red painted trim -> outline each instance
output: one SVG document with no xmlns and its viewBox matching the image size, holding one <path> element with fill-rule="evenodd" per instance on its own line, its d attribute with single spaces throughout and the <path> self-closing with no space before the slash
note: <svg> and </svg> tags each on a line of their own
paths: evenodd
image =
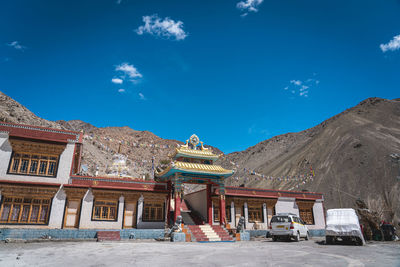
<svg viewBox="0 0 400 267">
<path fill-rule="evenodd" d="M 133 182 L 127 183 L 122 182 L 113 180 L 108 181 L 104 181 L 96 179 L 90 180 L 86 180 L 72 179 L 72 185 L 81 186 L 85 186 L 93 188 L 103 188 L 107 189 L 126 190 L 146 191 L 149 192 L 157 192 L 168 193 L 169 191 L 166 184 L 156 184 L 152 183 L 152 184 L 137 183 Z"/>
<path fill-rule="evenodd" d="M 56 186 L 58 187 L 62 185 L 58 183 L 53 183 L 39 182 L 21 181 L 16 181 L 4 180 L 0 180 L 0 183 L 5 184 L 14 184 L 30 186 L 34 185 L 47 186 Z"/>
<path fill-rule="evenodd" d="M 288 190 L 284 190 L 266 189 L 258 188 L 240 187 L 227 186 L 224 188 L 229 189 L 237 189 L 237 188 L 249 190 L 262 190 L 269 191 L 284 192 L 292 193 L 311 194 L 317 194 L 322 196 L 323 195 L 322 193 L 314 192 L 292 191 Z"/>
<path fill-rule="evenodd" d="M 4 122 L 0 122 L 2 124 L 7 124 L 5 125 L 0 125 L 0 131 L 8 132 L 10 137 L 17 137 L 36 140 L 40 140 L 51 141 L 55 142 L 68 143 L 68 140 L 75 140 L 79 143 L 82 143 L 83 138 L 82 133 L 66 130 L 51 128 L 29 125 L 8 123 Z M 25 127 L 33 128 L 31 129 L 26 129 Z M 49 132 L 51 131 L 59 131 L 57 132 Z"/>
<path fill-rule="evenodd" d="M 266 198 L 292 197 L 297 199 L 306 200 L 310 200 L 323 199 L 323 195 L 321 193 L 305 192 L 294 191 L 265 189 L 255 188 L 231 187 L 226 187 L 225 192 L 226 196 L 239 196 L 243 197 Z M 219 195 L 219 189 L 217 189 L 213 196 Z"/>
<path fill-rule="evenodd" d="M 133 182 L 137 181 L 138 182 L 142 182 L 158 184 L 162 184 L 164 185 L 168 183 L 166 182 L 147 181 L 139 178 L 122 178 L 116 177 L 98 176 L 90 176 L 74 175 L 70 175 L 70 178 L 81 178 L 100 179 L 106 179 L 112 181 L 128 181 Z"/>
</svg>

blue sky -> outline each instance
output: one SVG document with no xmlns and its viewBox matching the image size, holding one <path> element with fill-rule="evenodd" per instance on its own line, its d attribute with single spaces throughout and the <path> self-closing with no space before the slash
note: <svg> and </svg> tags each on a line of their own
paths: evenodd
<svg viewBox="0 0 400 267">
<path fill-rule="evenodd" d="M 217 146 L 226 153 L 241 150 L 276 135 L 307 129 L 369 97 L 400 98 L 400 0 L 375 1 L 265 0 L 193 1 L 145 1 L 123 0 L 27 1 L 13 0 L 0 3 L 0 90 L 24 105 L 40 117 L 51 120 L 63 120 L 80 119 L 96 126 L 129 126 L 137 130 L 148 130 L 161 137 L 184 141 L 194 132 L 207 144 Z"/>
</svg>

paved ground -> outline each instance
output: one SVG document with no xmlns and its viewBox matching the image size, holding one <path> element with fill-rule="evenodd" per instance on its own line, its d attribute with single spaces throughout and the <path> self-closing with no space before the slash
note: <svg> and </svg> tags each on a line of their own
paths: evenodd
<svg viewBox="0 0 400 267">
<path fill-rule="evenodd" d="M 115 242 L 57 242 L 35 243 L 0 243 L 0 266 L 54 266 L 58 267 L 65 266 L 157 266 L 288 266 L 395 266 L 400 266 L 400 242 L 381 242 L 369 243 L 365 246 L 325 245 L 319 240 L 302 241 L 298 243 L 292 242 L 273 242 L 267 239 L 257 241 L 228 243 L 178 243 L 149 241 Z"/>
</svg>

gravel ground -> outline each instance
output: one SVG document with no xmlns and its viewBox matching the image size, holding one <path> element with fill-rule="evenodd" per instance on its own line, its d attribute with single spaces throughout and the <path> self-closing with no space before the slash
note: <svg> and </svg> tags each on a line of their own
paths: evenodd
<svg viewBox="0 0 400 267">
<path fill-rule="evenodd" d="M 293 242 L 273 242 L 267 239 L 248 242 L 222 243 L 179 243 L 148 241 L 106 242 L 54 242 L 32 243 L 0 243 L 0 266 L 92 266 L 238 266 L 336 266 L 400 266 L 400 242 L 372 242 L 363 247 L 340 245 L 324 245 L 322 239 L 314 239 L 309 241 Z"/>
</svg>

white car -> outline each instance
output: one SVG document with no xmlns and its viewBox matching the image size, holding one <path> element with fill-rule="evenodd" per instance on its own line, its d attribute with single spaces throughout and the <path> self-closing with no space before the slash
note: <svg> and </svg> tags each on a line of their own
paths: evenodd
<svg viewBox="0 0 400 267">
<path fill-rule="evenodd" d="M 294 239 L 297 243 L 301 238 L 305 238 L 305 240 L 309 240 L 309 233 L 308 229 L 306 225 L 296 214 L 288 213 L 281 213 L 274 215 L 271 219 L 269 230 L 269 236 L 272 237 L 273 241 L 284 238 L 285 239 L 295 238 Z"/>
</svg>

